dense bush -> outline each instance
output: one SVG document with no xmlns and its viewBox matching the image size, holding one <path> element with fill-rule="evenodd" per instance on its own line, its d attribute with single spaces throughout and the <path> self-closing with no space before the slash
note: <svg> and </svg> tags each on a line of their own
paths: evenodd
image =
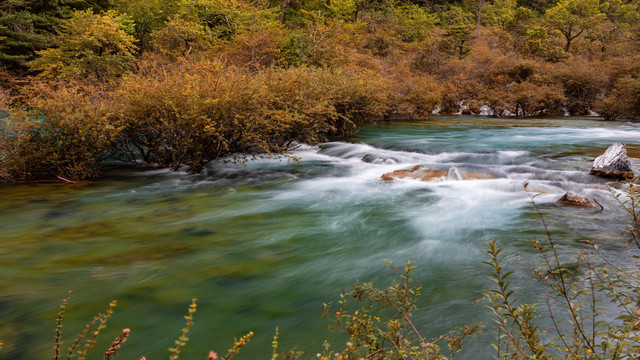
<svg viewBox="0 0 640 360">
<path fill-rule="evenodd" d="M 640 79 L 630 75 L 619 78 L 613 89 L 604 100 L 598 111 L 600 111 L 605 118 L 612 119 L 640 119 Z"/>
<path fill-rule="evenodd" d="M 22 181 L 48 179 L 56 177 L 72 180 L 94 177 L 98 174 L 111 149 L 114 139 L 120 129 L 114 126 L 109 112 L 112 107 L 112 103 L 101 89 L 91 86 L 57 82 L 55 83 L 35 83 L 22 94 L 30 111 L 9 109 L 7 118 L 3 119 L 0 128 L 0 178 L 7 181 Z"/>
<path fill-rule="evenodd" d="M 198 172 L 207 163 L 222 156 L 239 153 L 283 153 L 293 142 L 316 143 L 322 141 L 329 135 L 350 135 L 357 125 L 384 114 L 386 110 L 384 88 L 371 77 L 350 74 L 345 70 L 328 70 L 308 68 L 271 69 L 256 73 L 210 61 L 184 61 L 178 64 L 164 65 L 149 59 L 140 72 L 123 80 L 115 93 L 119 123 L 123 130 L 120 134 L 121 149 L 140 151 L 132 154 L 133 159 L 139 155 L 146 161 L 175 169 L 186 164 L 191 171 Z"/>
</svg>

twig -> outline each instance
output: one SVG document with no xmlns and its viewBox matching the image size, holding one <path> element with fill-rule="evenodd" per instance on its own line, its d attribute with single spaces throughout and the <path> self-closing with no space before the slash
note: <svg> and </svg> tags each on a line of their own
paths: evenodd
<svg viewBox="0 0 640 360">
<path fill-rule="evenodd" d="M 57 175 L 55 177 L 63 181 L 71 184 L 75 184 L 75 182 L 70 180 Z"/>
</svg>

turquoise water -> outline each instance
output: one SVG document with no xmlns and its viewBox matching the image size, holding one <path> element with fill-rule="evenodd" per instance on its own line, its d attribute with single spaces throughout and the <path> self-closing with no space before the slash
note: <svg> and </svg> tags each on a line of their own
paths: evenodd
<svg viewBox="0 0 640 360">
<path fill-rule="evenodd" d="M 327 331 L 330 321 L 320 317 L 324 303 L 337 301 L 339 292 L 361 279 L 386 287 L 392 276 L 383 259 L 389 259 L 399 266 L 413 257 L 418 265 L 416 278 L 424 287 L 415 322 L 429 338 L 476 319 L 489 323 L 483 303 L 476 303 L 490 283 L 483 253 L 486 240 L 498 239 L 507 256 L 506 264 L 515 272 L 515 287 L 521 289 L 522 300 L 541 301 L 543 289 L 529 280 L 540 261 L 529 240 L 543 233 L 529 196 L 548 214 L 554 232 L 566 251 L 583 249 L 582 240 L 593 239 L 615 258 L 626 240 L 619 235 L 625 219 L 605 187 L 606 180 L 587 175 L 592 161 L 613 142 L 626 142 L 631 157 L 640 157 L 640 125 L 581 118 L 510 120 L 462 117 L 439 117 L 429 121 L 385 123 L 362 128 L 354 138 L 313 147 L 302 146 L 292 154 L 297 160 L 283 158 L 248 160 L 242 164 L 212 163 L 198 176 L 166 171 L 110 170 L 102 180 L 73 184 L 0 185 L 0 337 L 5 343 L 0 359 L 32 359 L 51 358 L 57 308 L 68 290 L 73 290 L 64 325 L 65 346 L 94 314 L 104 310 L 112 298 L 120 301 L 102 343 L 97 345 L 96 358 L 123 327 L 133 330 L 120 355 L 127 358 L 164 358 L 178 336 L 191 298 L 198 298 L 197 320 L 182 358 L 204 358 L 210 349 L 223 354 L 236 338 L 252 329 L 256 334 L 239 359 L 268 358 L 275 326 L 280 328 L 280 344 L 283 351 L 294 347 L 312 357 L 321 350 L 325 338 L 340 350 L 344 345 L 340 334 Z M 493 175 L 491 180 L 424 182 L 411 180 L 381 181 L 380 174 L 418 164 L 447 171 L 452 168 Z M 555 201 L 567 191 L 580 192 L 603 203 L 604 211 L 559 206 Z M 488 334 L 471 342 L 474 350 L 467 358 L 488 358 L 494 335 Z M 523 191 L 525 180 L 533 192 Z"/>
</svg>

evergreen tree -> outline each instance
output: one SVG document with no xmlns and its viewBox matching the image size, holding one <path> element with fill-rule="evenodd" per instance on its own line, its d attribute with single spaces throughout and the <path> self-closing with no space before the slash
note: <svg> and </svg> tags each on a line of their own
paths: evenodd
<svg viewBox="0 0 640 360">
<path fill-rule="evenodd" d="M 26 70 L 27 62 L 33 59 L 36 51 L 45 49 L 51 46 L 56 31 L 64 21 L 72 16 L 74 10 L 91 9 L 95 12 L 110 8 L 110 0 L 3 0 L 0 4 L 0 40 L 0 62 L 5 66 L 14 70 Z"/>
</svg>

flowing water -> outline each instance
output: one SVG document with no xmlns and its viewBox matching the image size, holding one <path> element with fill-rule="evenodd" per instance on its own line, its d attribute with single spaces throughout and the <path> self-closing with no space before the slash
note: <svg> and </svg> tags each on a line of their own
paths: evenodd
<svg viewBox="0 0 640 360">
<path fill-rule="evenodd" d="M 102 180 L 75 184 L 49 183 L 0 186 L 0 337 L 5 343 L 0 359 L 38 359 L 51 357 L 58 306 L 68 290 L 74 289 L 64 320 L 64 349 L 92 316 L 105 309 L 112 298 L 120 301 L 99 349 L 103 351 L 124 326 L 133 331 L 121 354 L 127 358 L 164 358 L 180 333 L 190 298 L 198 298 L 197 320 L 182 358 L 204 359 L 210 349 L 224 353 L 234 339 L 253 329 L 256 334 L 239 359 L 268 358 L 275 326 L 279 326 L 281 351 L 294 347 L 313 357 L 327 338 L 338 351 L 345 345 L 340 334 L 326 330 L 331 321 L 320 316 L 325 302 L 336 302 L 341 289 L 348 289 L 358 280 L 372 281 L 379 286 L 387 286 L 393 276 L 383 259 L 401 265 L 412 258 L 417 262 L 416 280 L 424 285 L 415 323 L 428 338 L 477 319 L 490 325 L 484 303 L 475 302 L 491 284 L 484 254 L 486 241 L 497 239 L 507 257 L 505 265 L 514 272 L 514 285 L 523 301 L 541 301 L 544 289 L 532 281 L 531 271 L 541 262 L 529 239 L 543 236 L 543 228 L 531 204 L 531 195 L 546 215 L 557 241 L 568 251 L 584 249 L 583 240 L 592 239 L 615 258 L 625 252 L 621 231 L 625 218 L 604 184 L 619 186 L 588 174 L 592 160 L 614 142 L 626 142 L 630 156 L 640 158 L 640 125 L 583 118 L 509 120 L 463 117 L 438 117 L 430 121 L 386 123 L 362 128 L 355 138 L 314 147 L 304 146 L 293 152 L 296 160 L 278 158 L 247 161 L 243 164 L 212 163 L 200 175 L 130 169 L 111 170 Z M 431 168 L 491 174 L 492 179 L 425 182 L 414 180 L 382 181 L 381 174 L 419 164 Z M 579 192 L 602 203 L 604 210 L 561 206 L 555 201 L 568 191 Z M 474 340 L 468 358 L 490 358 L 489 345 L 496 337 L 486 330 L 486 335 Z"/>
</svg>

